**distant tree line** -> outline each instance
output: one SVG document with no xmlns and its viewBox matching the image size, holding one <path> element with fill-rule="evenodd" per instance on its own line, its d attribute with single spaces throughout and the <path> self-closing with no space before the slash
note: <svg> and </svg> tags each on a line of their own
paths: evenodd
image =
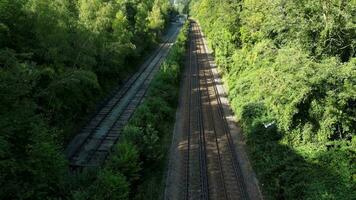
<svg viewBox="0 0 356 200">
<path fill-rule="evenodd" d="M 193 0 L 190 7 L 192 16 L 199 20 L 207 37 L 225 81 L 232 107 L 243 127 L 251 160 L 259 178 L 266 199 L 353 199 L 356 195 L 356 161 L 356 20 L 356 3 L 352 0 L 329 0 L 317 1 L 301 0 L 297 1 L 289 0 Z"/>
<path fill-rule="evenodd" d="M 159 41 L 159 37 L 164 31 L 169 21 L 169 17 L 174 11 L 168 0 L 0 0 L 0 188 L 0 199 L 37 199 L 72 198 L 69 188 L 75 188 L 79 180 L 70 180 L 67 171 L 67 164 L 61 152 L 64 146 L 72 136 L 74 131 L 87 115 L 94 110 L 96 104 L 110 89 L 118 84 L 130 73 L 134 71 L 140 60 Z"/>
</svg>

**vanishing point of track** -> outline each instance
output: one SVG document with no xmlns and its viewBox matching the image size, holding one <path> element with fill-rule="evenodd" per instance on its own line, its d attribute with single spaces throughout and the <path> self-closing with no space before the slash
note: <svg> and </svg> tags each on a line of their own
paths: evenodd
<svg viewBox="0 0 356 200">
<path fill-rule="evenodd" d="M 233 200 L 238 199 L 248 199 L 235 151 L 233 147 L 233 143 L 228 125 L 212 71 L 210 66 L 208 53 L 199 27 L 195 22 L 192 22 L 190 37 L 189 51 L 187 63 L 189 67 L 187 76 L 189 76 L 188 83 L 189 92 L 188 90 L 185 95 L 187 96 L 185 115 L 184 131 L 187 142 L 187 148 L 184 156 L 185 174 L 184 178 L 185 186 L 185 190 L 184 199 L 229 199 Z"/>
<path fill-rule="evenodd" d="M 143 99 L 148 89 L 149 84 L 153 78 L 155 73 L 169 52 L 171 46 L 175 39 L 179 29 L 177 29 L 170 35 L 148 59 L 142 66 L 137 73 L 131 76 L 128 80 L 113 96 L 108 102 L 89 122 L 73 140 L 66 149 L 66 154 L 70 162 L 71 168 L 95 166 L 101 165 L 105 161 L 111 150 L 112 146 L 116 143 L 125 124 L 127 123 L 137 107 Z"/>
</svg>

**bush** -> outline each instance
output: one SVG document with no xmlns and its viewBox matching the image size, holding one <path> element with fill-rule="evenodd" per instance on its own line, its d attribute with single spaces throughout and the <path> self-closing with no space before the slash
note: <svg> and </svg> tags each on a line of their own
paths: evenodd
<svg viewBox="0 0 356 200">
<path fill-rule="evenodd" d="M 139 173 L 141 169 L 141 165 L 140 160 L 139 153 L 135 145 L 134 145 L 130 142 L 127 141 L 123 141 L 116 145 L 114 150 L 113 155 L 112 154 L 110 160 L 107 164 L 107 168 L 112 169 L 110 170 L 120 172 L 126 177 L 127 177 L 128 182 L 131 183 L 139 179 Z"/>
<path fill-rule="evenodd" d="M 126 180 L 125 176 L 117 172 L 110 171 L 110 170 L 105 169 L 100 171 L 95 181 L 86 191 L 78 192 L 74 193 L 73 199 L 78 200 L 92 199 L 97 200 L 128 200 L 129 194 L 129 185 Z"/>
</svg>

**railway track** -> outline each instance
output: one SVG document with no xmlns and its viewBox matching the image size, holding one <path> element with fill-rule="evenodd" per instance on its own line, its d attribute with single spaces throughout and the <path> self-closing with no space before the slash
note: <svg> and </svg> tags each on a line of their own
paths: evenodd
<svg viewBox="0 0 356 200">
<path fill-rule="evenodd" d="M 104 162 L 111 151 L 112 146 L 116 143 L 119 138 L 121 131 L 145 96 L 149 85 L 155 74 L 167 55 L 179 31 L 178 27 L 171 34 L 148 59 L 142 66 L 137 73 L 131 76 L 128 80 L 113 96 L 107 103 L 89 122 L 73 140 L 68 146 L 65 152 L 72 168 L 98 166 Z"/>
<path fill-rule="evenodd" d="M 234 150 L 229 128 L 225 116 L 224 112 L 211 67 L 209 61 L 208 53 L 203 41 L 201 31 L 196 23 L 192 22 L 190 37 L 188 61 L 189 68 L 188 72 L 188 87 L 189 91 L 186 92 L 187 101 L 185 101 L 185 109 L 184 114 L 187 118 L 184 122 L 185 139 L 187 140 L 184 156 L 185 173 L 184 180 L 184 199 L 227 199 L 248 199 L 236 155 Z"/>
<path fill-rule="evenodd" d="M 194 31 L 190 31 L 190 39 L 188 59 L 189 70 L 187 70 L 188 82 L 188 89 L 185 94 L 187 101 L 185 101 L 185 114 L 186 118 L 184 122 L 185 137 L 187 141 L 187 145 L 184 159 L 186 168 L 185 173 L 185 199 L 208 199 L 207 173 L 206 164 L 205 143 L 203 135 L 203 130 L 201 118 L 199 81 L 199 77 L 197 66 L 195 61 L 197 56 L 192 52 L 196 51 L 195 46 L 194 33 L 195 28 L 194 26 L 190 28 Z"/>
<path fill-rule="evenodd" d="M 199 31 L 201 37 L 200 41 L 203 48 L 204 61 L 205 69 L 204 74 L 206 85 L 210 84 L 213 86 L 211 93 L 217 105 L 217 116 L 214 117 L 222 120 L 222 123 L 216 123 L 216 126 L 221 126 L 220 129 L 223 133 L 220 138 L 216 137 L 216 142 L 217 148 L 222 147 L 219 151 L 220 156 L 226 164 L 221 166 L 225 167 L 221 170 L 225 173 L 224 179 L 229 183 L 225 185 L 226 190 L 231 193 L 227 195 L 227 199 L 244 199 L 248 199 L 248 195 L 246 191 L 246 187 L 244 184 L 242 173 L 237 160 L 237 156 L 233 146 L 234 145 L 226 117 L 221 100 L 220 95 L 216 86 L 214 76 L 210 66 L 208 52 L 202 38 L 202 34 L 200 28 Z M 209 96 L 209 101 L 210 107 L 212 102 Z M 230 163 L 231 168 L 225 168 L 227 165 L 228 167 Z M 216 122 L 213 115 L 212 120 Z"/>
</svg>

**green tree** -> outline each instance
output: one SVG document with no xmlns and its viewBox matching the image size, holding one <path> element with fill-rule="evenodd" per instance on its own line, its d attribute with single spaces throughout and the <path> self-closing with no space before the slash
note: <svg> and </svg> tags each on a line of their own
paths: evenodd
<svg viewBox="0 0 356 200">
<path fill-rule="evenodd" d="M 93 199 L 96 200 L 129 200 L 129 185 L 126 180 L 124 175 L 120 174 L 120 173 L 104 169 L 105 170 L 101 170 L 97 176 L 97 178 L 92 185 L 85 190 L 75 193 L 73 198 L 77 200 Z"/>
<path fill-rule="evenodd" d="M 153 5 L 152 10 L 149 14 L 148 19 L 149 22 L 148 27 L 153 30 L 159 31 L 159 30 L 163 29 L 164 25 L 164 16 L 163 14 L 160 6 L 161 0 L 155 0 Z"/>
<path fill-rule="evenodd" d="M 62 150 L 78 128 L 94 109 L 96 104 L 107 92 L 111 88 L 116 85 L 132 71 L 137 58 L 151 48 L 158 36 L 154 34 L 165 27 L 160 27 L 154 31 L 148 28 L 148 17 L 153 7 L 153 1 L 124 0 L 14 0 L 0 0 L 0 146 L 0 199 L 27 199 L 70 198 L 73 190 L 76 198 L 87 198 L 92 196 L 89 192 L 89 187 L 81 182 L 76 185 L 69 183 L 72 179 L 67 176 L 67 164 L 62 154 Z M 108 186 L 108 190 L 112 191 L 106 198 L 126 199 L 128 185 L 124 179 L 123 175 L 107 171 L 98 177 L 97 187 L 103 187 Z M 168 14 L 167 9 L 168 1 L 159 1 L 155 9 L 160 11 L 160 16 L 164 23 Z M 128 147 L 121 150 L 128 151 L 126 156 L 119 159 L 136 161 L 136 151 Z M 130 179 L 136 179 L 139 168 L 139 162 L 136 169 L 126 173 L 134 175 L 127 175 Z M 115 184 L 123 186 L 123 195 L 115 194 Z M 95 181 L 94 177 L 89 181 Z"/>
<path fill-rule="evenodd" d="M 2 187 L 0 191 L 0 198 L 5 199 L 24 199 L 29 198 L 36 199 L 40 199 L 48 197 L 57 197 L 61 195 L 64 180 L 66 173 L 66 163 L 59 150 L 59 146 L 55 142 L 54 131 L 47 127 L 45 123 L 40 116 L 36 114 L 36 105 L 29 95 L 33 86 L 33 81 L 28 74 L 16 68 L 9 71 L 0 70 L 0 91 L 2 95 L 0 102 L 0 128 L 1 132 L 0 139 L 1 144 L 0 151 L 0 184 Z"/>
<path fill-rule="evenodd" d="M 111 170 L 120 172 L 127 177 L 128 181 L 131 183 L 138 180 L 139 178 L 139 173 L 141 169 L 141 165 L 140 160 L 139 153 L 135 145 L 128 141 L 123 141 L 116 145 L 114 152 L 115 153 L 111 156 L 110 161 L 107 166 L 111 169 Z"/>
<path fill-rule="evenodd" d="M 124 200 L 128 199 L 129 189 L 129 185 L 126 180 L 124 176 L 121 174 L 116 172 L 105 170 L 104 170 L 100 172 L 98 176 L 98 180 L 95 182 L 93 187 L 89 188 L 89 189 L 92 193 L 91 197 L 93 197 L 93 199 L 104 200 Z"/>
</svg>

